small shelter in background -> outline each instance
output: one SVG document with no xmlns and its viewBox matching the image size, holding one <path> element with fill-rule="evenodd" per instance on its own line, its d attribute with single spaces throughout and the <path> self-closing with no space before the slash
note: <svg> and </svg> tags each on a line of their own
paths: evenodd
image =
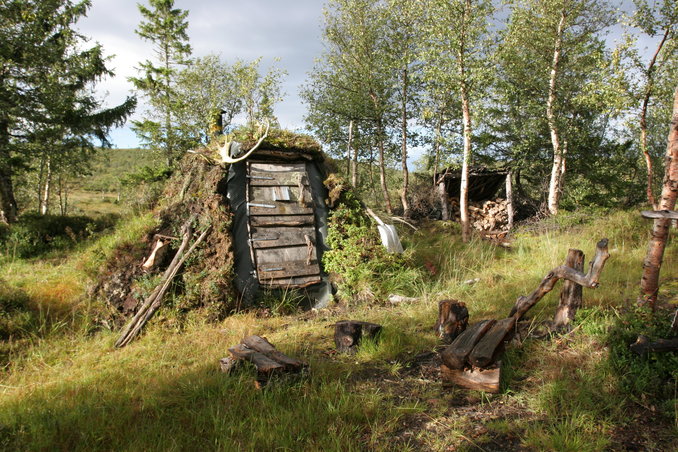
<svg viewBox="0 0 678 452">
<path fill-rule="evenodd" d="M 468 195 L 473 217 L 479 218 L 483 217 L 482 221 L 473 221 L 476 229 L 488 229 L 482 226 L 493 226 L 499 223 L 504 223 L 509 229 L 512 225 L 513 209 L 510 170 L 505 168 L 499 169 L 491 169 L 479 166 L 469 168 Z M 448 167 L 436 174 L 438 194 L 441 202 L 442 216 L 443 220 L 453 219 L 458 216 L 461 181 L 461 170 Z M 497 195 L 504 186 L 506 190 L 506 199 L 498 200 Z M 501 221 L 487 220 L 487 214 L 502 217 Z M 502 218 L 507 217 L 505 222 Z"/>
<path fill-rule="evenodd" d="M 327 248 L 326 244 L 328 219 L 327 190 L 323 183 L 326 177 L 322 154 L 316 142 L 271 140 L 264 142 L 246 159 L 229 166 L 227 182 L 227 195 L 233 214 L 232 232 L 235 261 L 235 284 L 242 297 L 243 305 L 250 304 L 265 291 L 294 289 L 302 292 L 311 307 L 325 306 L 331 297 L 331 285 L 322 267 L 322 255 Z M 238 144 L 232 143 L 229 154 L 235 158 L 242 153 Z"/>
</svg>

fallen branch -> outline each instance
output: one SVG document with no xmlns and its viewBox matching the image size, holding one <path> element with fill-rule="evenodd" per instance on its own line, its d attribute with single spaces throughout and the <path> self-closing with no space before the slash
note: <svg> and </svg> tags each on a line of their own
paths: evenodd
<svg viewBox="0 0 678 452">
<path fill-rule="evenodd" d="M 184 252 L 193 234 L 191 225 L 193 218 L 182 226 L 183 237 L 182 242 L 172 261 L 163 275 L 161 282 L 143 303 L 135 315 L 125 327 L 115 344 L 116 347 L 123 347 L 137 337 L 144 326 L 161 305 L 164 295 L 168 289 L 179 270 L 188 257 L 206 237 L 212 226 L 208 226 L 186 252 Z"/>
<path fill-rule="evenodd" d="M 678 338 L 670 339 L 659 339 L 652 343 L 647 336 L 639 335 L 635 343 L 630 345 L 631 350 L 639 355 L 643 355 L 652 352 L 657 352 L 678 351 Z"/>
<path fill-rule="evenodd" d="M 589 270 L 586 275 L 581 272 L 566 266 L 559 266 L 548 273 L 537 288 L 528 297 L 524 296 L 520 296 L 516 302 L 509 315 L 514 317 L 518 320 L 543 297 L 552 290 L 556 283 L 560 279 L 565 279 L 578 284 L 586 288 L 595 288 L 598 286 L 600 275 L 606 261 L 609 257 L 608 246 L 608 239 L 602 239 L 597 244 L 597 248 L 594 258 L 591 262 Z"/>
</svg>

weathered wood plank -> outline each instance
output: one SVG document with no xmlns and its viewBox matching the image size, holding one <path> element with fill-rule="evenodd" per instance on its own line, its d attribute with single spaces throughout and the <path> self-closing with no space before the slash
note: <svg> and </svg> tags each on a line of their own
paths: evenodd
<svg viewBox="0 0 678 452">
<path fill-rule="evenodd" d="M 504 341 L 508 339 L 515 325 L 516 317 L 508 317 L 508 318 L 497 321 L 493 326 L 480 340 L 473 349 L 469 355 L 469 362 L 474 366 L 484 368 L 491 364 L 497 356 L 503 349 Z"/>
<path fill-rule="evenodd" d="M 248 205 L 250 215 L 255 216 L 269 216 L 306 215 L 313 214 L 313 208 L 305 205 L 301 205 L 297 203 L 293 203 L 278 201 L 261 201 L 253 201 Z"/>
<path fill-rule="evenodd" d="M 258 249 L 306 245 L 306 240 L 305 236 L 309 236 L 315 242 L 316 233 L 313 227 L 300 227 L 296 228 L 282 227 L 269 227 L 265 228 L 259 227 L 253 227 L 251 233 L 252 238 L 251 240 L 253 248 Z"/>
<path fill-rule="evenodd" d="M 309 254 L 309 246 L 305 244 L 303 245 L 298 245 L 279 248 L 255 249 L 255 258 L 258 266 L 273 264 L 272 266 L 279 267 L 281 263 L 301 261 L 307 262 Z M 317 256 L 315 252 L 315 246 L 311 244 L 311 261 L 317 260 Z"/>
<path fill-rule="evenodd" d="M 463 369 L 466 365 L 468 356 L 476 345 L 487 331 L 495 324 L 496 320 L 484 320 L 473 325 L 467 329 L 453 341 L 451 345 L 441 352 L 441 359 L 446 366 L 452 369 Z"/>
<path fill-rule="evenodd" d="M 279 279 L 301 276 L 307 276 L 318 275 L 320 272 L 320 268 L 317 260 L 312 260 L 309 266 L 306 261 L 288 261 L 272 264 L 262 264 L 258 266 L 257 271 L 260 280 Z"/>
<path fill-rule="evenodd" d="M 321 281 L 321 275 L 313 275 L 311 276 L 295 277 L 291 278 L 273 279 L 270 280 L 266 279 L 260 281 L 260 284 L 269 288 L 300 288 L 307 287 L 311 285 L 315 284 Z"/>
<path fill-rule="evenodd" d="M 678 211 L 662 210 L 658 211 L 641 211 L 641 215 L 645 218 L 654 219 L 669 219 L 678 220 Z"/>
<path fill-rule="evenodd" d="M 488 369 L 456 369 L 450 368 L 442 363 L 440 368 L 443 384 L 452 384 L 466 389 L 477 390 L 493 393 L 498 393 L 500 390 L 500 384 L 502 367 L 499 361 L 496 366 Z"/>
<path fill-rule="evenodd" d="M 253 173 L 266 173 L 270 172 L 275 173 L 304 172 L 306 172 L 306 163 L 274 163 L 252 162 L 250 165 L 250 171 Z"/>
<path fill-rule="evenodd" d="M 298 203 L 302 199 L 305 203 L 309 203 L 312 199 L 311 191 L 309 186 L 304 186 L 303 191 L 303 200 L 300 194 L 299 187 L 295 186 L 288 186 L 273 185 L 269 186 L 250 186 L 250 199 L 255 203 L 266 203 L 277 202 Z"/>
<path fill-rule="evenodd" d="M 277 226 L 288 227 L 294 227 L 310 225 L 314 225 L 314 215 L 277 215 L 275 216 L 250 216 L 250 225 L 254 227 L 273 227 Z"/>
</svg>

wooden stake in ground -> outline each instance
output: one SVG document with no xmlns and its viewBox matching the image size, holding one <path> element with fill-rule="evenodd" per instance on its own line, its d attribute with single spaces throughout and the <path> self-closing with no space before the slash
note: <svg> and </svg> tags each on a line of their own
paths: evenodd
<svg viewBox="0 0 678 452">
<path fill-rule="evenodd" d="M 643 274 L 641 280 L 641 292 L 638 302 L 647 305 L 654 310 L 659 288 L 659 276 L 666 244 L 672 219 L 667 218 L 655 219 L 646 257 L 643 264 Z M 660 201 L 658 210 L 664 210 L 673 211 L 678 197 L 678 86 L 674 94 L 673 114 L 668 137 L 668 142 L 665 160 L 665 173 Z"/>
<path fill-rule="evenodd" d="M 565 279 L 576 283 L 587 288 L 595 288 L 598 286 L 600 275 L 607 259 L 609 258 L 608 245 L 608 239 L 602 239 L 597 244 L 597 248 L 594 258 L 591 262 L 589 270 L 587 274 L 583 274 L 582 272 L 566 266 L 557 267 L 547 274 L 538 287 L 528 296 L 520 296 L 516 302 L 509 315 L 514 317 L 518 320 L 545 295 L 552 290 L 556 283 L 560 279 Z"/>
<path fill-rule="evenodd" d="M 161 305 L 164 295 L 168 289 L 179 270 L 187 258 L 205 238 L 212 226 L 207 227 L 203 232 L 187 251 L 184 251 L 193 235 L 191 224 L 195 218 L 192 218 L 182 226 L 182 233 L 183 237 L 182 242 L 172 261 L 163 275 L 161 282 L 154 290 L 149 297 L 146 298 L 135 315 L 123 329 L 120 336 L 114 345 L 117 347 L 123 347 L 137 337 L 145 325 Z"/>
<path fill-rule="evenodd" d="M 582 306 L 583 290 L 582 286 L 572 281 L 566 280 L 563 285 L 560 295 L 560 301 L 554 317 L 553 328 L 556 329 L 562 328 L 569 324 L 570 321 L 574 320 L 577 309 Z M 581 250 L 573 249 L 569 249 L 567 257 L 564 265 L 580 272 L 584 271 L 584 254 Z"/>
</svg>

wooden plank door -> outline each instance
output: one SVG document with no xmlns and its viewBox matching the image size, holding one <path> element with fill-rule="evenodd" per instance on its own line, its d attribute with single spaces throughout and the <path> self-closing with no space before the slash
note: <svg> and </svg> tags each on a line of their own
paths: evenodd
<svg viewBox="0 0 678 452">
<path fill-rule="evenodd" d="M 249 162 L 247 196 L 248 208 L 250 249 L 260 285 L 271 288 L 304 287 L 321 281 L 320 266 L 317 259 L 316 236 L 313 202 L 305 163 L 265 163 Z"/>
</svg>

